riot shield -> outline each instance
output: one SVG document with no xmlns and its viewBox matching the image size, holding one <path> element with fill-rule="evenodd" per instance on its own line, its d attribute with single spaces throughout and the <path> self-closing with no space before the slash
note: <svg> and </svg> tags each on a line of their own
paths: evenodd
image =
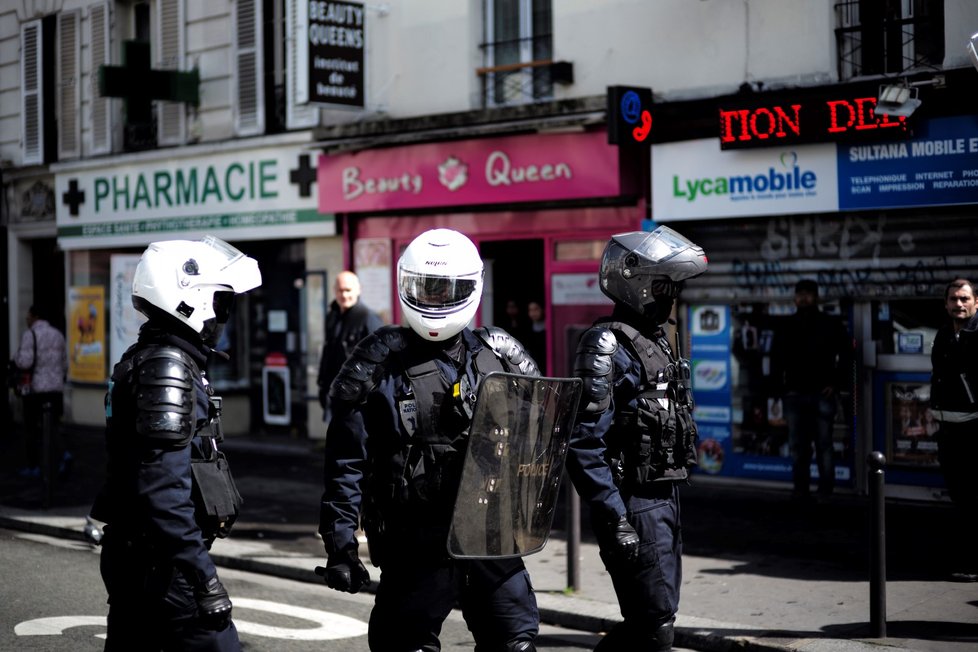
<svg viewBox="0 0 978 652">
<path fill-rule="evenodd" d="M 484 378 L 479 387 L 448 540 L 448 552 L 452 557 L 462 559 L 481 559 L 525 556 L 541 550 L 547 540 L 555 511 L 564 463 L 583 382 L 576 378 L 544 378 L 494 372 Z"/>
</svg>

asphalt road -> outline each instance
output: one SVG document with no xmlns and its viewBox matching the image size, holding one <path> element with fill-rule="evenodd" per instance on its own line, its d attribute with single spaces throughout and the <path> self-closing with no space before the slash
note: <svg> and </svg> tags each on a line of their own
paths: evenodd
<svg viewBox="0 0 978 652">
<path fill-rule="evenodd" d="M 98 572 L 99 552 L 80 542 L 0 530 L 0 572 L 5 580 L 0 586 L 0 649 L 81 652 L 101 650 L 104 643 L 106 605 L 104 589 Z M 245 651 L 272 650 L 286 652 L 366 652 L 366 625 L 373 600 L 372 594 L 345 595 L 317 585 L 222 568 L 221 577 L 234 601 L 234 618 Z M 538 650 L 552 652 L 578 652 L 592 649 L 599 639 L 597 635 L 545 625 L 537 641 Z M 444 652 L 471 651 L 475 645 L 459 613 L 454 612 L 446 622 L 442 634 Z"/>
</svg>

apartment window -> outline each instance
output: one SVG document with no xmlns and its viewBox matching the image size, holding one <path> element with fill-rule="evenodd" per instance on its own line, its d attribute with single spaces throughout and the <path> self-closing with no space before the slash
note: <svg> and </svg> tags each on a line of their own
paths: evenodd
<svg viewBox="0 0 978 652">
<path fill-rule="evenodd" d="M 55 75 L 57 57 L 56 42 L 57 16 L 51 15 L 46 17 L 26 22 L 21 26 L 20 46 L 22 140 L 22 163 L 26 165 L 57 162 L 58 143 L 56 115 Z"/>
<path fill-rule="evenodd" d="M 900 74 L 922 68 L 941 67 L 945 53 L 943 0 L 845 0 L 835 5 L 839 76 L 841 80 L 873 75 Z"/>
<path fill-rule="evenodd" d="M 484 102 L 486 106 L 520 104 L 549 99 L 553 97 L 553 83 L 551 78 L 552 48 L 552 23 L 551 0 L 485 0 L 485 18 L 484 67 L 478 71 L 483 78 Z"/>
</svg>

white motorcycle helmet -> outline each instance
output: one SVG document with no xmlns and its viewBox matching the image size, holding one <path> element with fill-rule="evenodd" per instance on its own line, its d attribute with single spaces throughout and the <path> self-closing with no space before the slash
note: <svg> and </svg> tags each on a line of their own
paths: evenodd
<svg viewBox="0 0 978 652">
<path fill-rule="evenodd" d="M 473 319 L 481 301 L 484 269 L 483 262 L 476 247 L 465 235 L 450 229 L 439 228 L 427 231 L 415 238 L 404 251 L 398 263 L 398 290 L 401 309 L 408 326 L 424 339 L 432 341 L 444 341 L 461 332 Z"/>
<path fill-rule="evenodd" d="M 197 241 L 176 240 L 151 243 L 142 255 L 135 272 L 132 289 L 132 306 L 150 318 L 162 314 L 184 324 L 200 336 L 205 344 L 214 346 L 229 318 L 234 296 L 258 287 L 261 283 L 261 275 L 256 261 L 222 240 L 208 235 Z"/>
</svg>

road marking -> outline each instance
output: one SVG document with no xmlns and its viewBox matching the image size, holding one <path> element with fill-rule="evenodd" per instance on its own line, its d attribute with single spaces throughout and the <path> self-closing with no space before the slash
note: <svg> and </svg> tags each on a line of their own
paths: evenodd
<svg viewBox="0 0 978 652">
<path fill-rule="evenodd" d="M 292 640 L 304 640 L 308 641 L 331 640 L 361 636 L 367 633 L 368 625 L 357 619 L 329 612 L 257 599 L 241 598 L 232 598 L 232 602 L 235 607 L 265 611 L 312 621 L 319 624 L 319 628 L 309 629 L 299 629 L 270 626 L 234 619 L 235 624 L 239 632 L 265 637 Z"/>
<path fill-rule="evenodd" d="M 104 628 L 106 624 L 106 616 L 60 616 L 35 619 L 17 624 L 14 629 L 16 636 L 40 636 L 63 635 L 64 630 L 74 627 L 89 626 L 99 626 Z M 105 639 L 105 633 L 98 636 Z"/>
<path fill-rule="evenodd" d="M 233 617 L 234 623 L 240 633 L 263 637 L 290 640 L 315 641 L 332 640 L 361 636 L 367 633 L 368 625 L 358 619 L 330 612 L 257 599 L 233 598 L 232 602 L 235 607 L 273 613 L 315 622 L 319 627 L 309 628 L 287 628 L 255 623 Z M 42 636 L 63 635 L 65 630 L 75 627 L 90 626 L 106 627 L 106 616 L 84 616 L 77 615 L 33 619 L 19 623 L 13 629 L 17 636 Z M 97 638 L 106 638 L 106 634 L 102 633 Z"/>
</svg>

